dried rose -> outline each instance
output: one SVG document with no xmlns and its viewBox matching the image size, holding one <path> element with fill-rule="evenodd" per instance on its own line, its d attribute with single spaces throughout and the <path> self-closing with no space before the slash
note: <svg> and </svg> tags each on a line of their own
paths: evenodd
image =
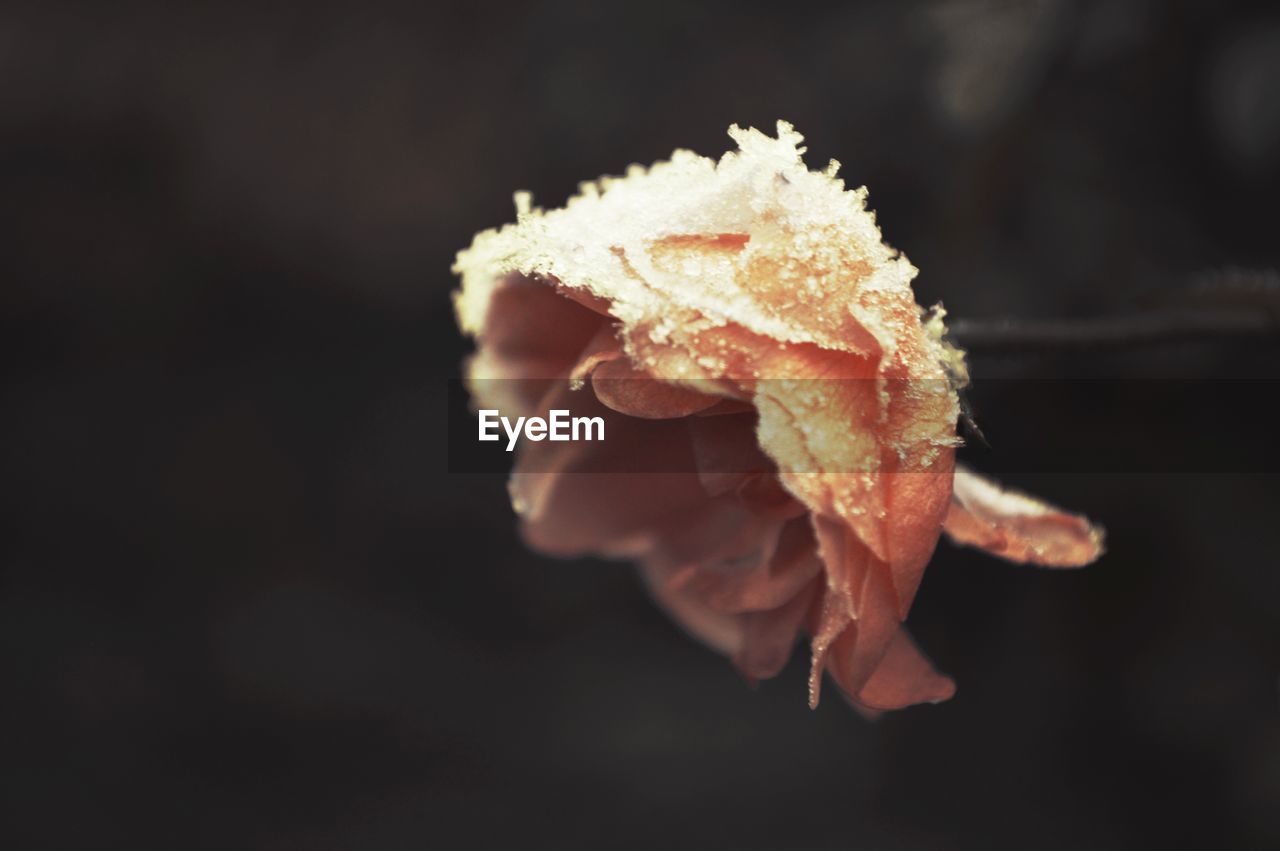
<svg viewBox="0 0 1280 851">
<path fill-rule="evenodd" d="M 739 148 L 715 162 L 683 150 L 650 168 L 586 184 L 563 210 L 541 211 L 517 194 L 518 224 L 479 234 L 454 265 L 463 282 L 455 302 L 461 327 L 480 344 L 466 371 L 479 406 L 524 415 L 559 408 L 608 410 L 614 417 L 607 441 L 524 445 L 509 485 L 527 543 L 544 553 L 624 557 L 637 561 L 654 595 L 688 631 L 727 655 L 752 680 L 777 675 L 802 630 L 812 637 L 811 705 L 816 705 L 824 670 L 856 706 L 871 711 L 949 699 L 955 686 L 922 655 L 902 626 L 940 533 L 1015 561 L 1062 566 L 1086 565 L 1101 554 L 1101 531 L 1088 522 L 955 469 L 957 385 L 965 376 L 963 355 L 945 342 L 940 313 L 925 322 L 909 285 L 917 270 L 882 241 L 861 189 L 846 191 L 834 161 L 821 173 L 804 167 L 800 135 L 780 121 L 776 140 L 753 129 L 729 129 Z M 617 471 L 619 453 L 643 454 L 647 472 Z"/>
</svg>

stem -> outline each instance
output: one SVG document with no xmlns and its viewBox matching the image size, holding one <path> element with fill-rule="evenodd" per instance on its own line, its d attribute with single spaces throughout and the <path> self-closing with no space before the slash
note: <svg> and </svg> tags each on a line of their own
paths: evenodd
<svg viewBox="0 0 1280 851">
<path fill-rule="evenodd" d="M 958 319 L 949 324 L 948 338 L 965 350 L 976 353 L 996 353 L 1096 349 L 1118 349 L 1182 341 L 1265 336 L 1280 334 L 1280 321 L 1268 312 L 1239 310 L 1219 311 L 1204 310 L 1193 312 L 1180 309 L 1155 311 L 1147 313 L 1074 320 L 1034 320 L 1016 319 L 972 320 Z"/>
<path fill-rule="evenodd" d="M 982 320 L 957 319 L 949 323 L 948 338 L 965 350 L 976 353 L 1001 353 L 1102 350 L 1114 350 L 1173 342 L 1275 336 L 1280 338 L 1280 275 L 1276 271 L 1227 268 L 1204 274 L 1194 286 L 1164 294 L 1162 302 L 1142 312 L 1085 319 L 1047 320 L 1004 319 Z"/>
</svg>

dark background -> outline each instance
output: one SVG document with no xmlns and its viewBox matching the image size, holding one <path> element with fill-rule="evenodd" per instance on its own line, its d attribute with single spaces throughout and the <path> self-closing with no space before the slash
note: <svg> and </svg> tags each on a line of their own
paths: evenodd
<svg viewBox="0 0 1280 851">
<path fill-rule="evenodd" d="M 1004 479 L 1102 520 L 1111 552 L 1085 572 L 1037 572 L 941 544 L 910 621 L 923 646 L 960 684 L 955 700 L 865 723 L 830 692 L 816 713 L 805 708 L 806 649 L 758 691 L 663 618 L 625 565 L 540 559 L 519 545 L 501 478 L 445 473 L 445 387 L 468 348 L 452 325 L 450 261 L 477 230 L 510 220 L 515 188 L 556 206 L 583 180 L 668 156 L 677 145 L 718 156 L 731 121 L 768 128 L 784 116 L 809 137 L 812 166 L 838 157 L 851 184 L 867 184 L 887 237 L 921 268 L 920 301 L 944 300 L 955 316 L 1085 317 L 1144 305 L 1236 266 L 1267 271 L 1280 262 L 1280 9 L 1224 2 L 882 2 L 845 5 L 655 2 L 646 3 L 228 5 L 7 3 L 0 12 L 0 428 L 3 844 L 5 848 L 362 849 L 640 846 L 829 849 L 1276 847 L 1280 840 L 1280 647 L 1275 475 L 1006 474 Z M 974 359 L 975 376 L 1089 375 L 1224 378 L 1280 375 L 1276 343 L 1231 341 L 1156 347 L 1137 353 Z M 1271 401 L 1242 383 L 1239 404 L 1217 417 L 1111 416 L 1111 401 L 1080 394 L 1077 418 L 1155 434 L 1175 446 L 1244 438 L 1274 470 Z M 978 410 L 997 459 L 1003 433 L 1054 458 L 1078 424 L 1064 415 L 1028 434 L 1017 396 L 990 391 Z"/>
</svg>

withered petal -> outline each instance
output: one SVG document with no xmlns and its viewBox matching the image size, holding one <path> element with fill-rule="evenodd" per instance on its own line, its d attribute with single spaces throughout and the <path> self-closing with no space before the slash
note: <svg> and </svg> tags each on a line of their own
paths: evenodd
<svg viewBox="0 0 1280 851">
<path fill-rule="evenodd" d="M 682 420 L 652 421 L 621 417 L 611 423 L 608 441 L 527 442 L 522 445 L 509 483 L 513 504 L 521 518 L 521 532 L 532 547 L 554 555 L 577 555 L 595 552 L 612 556 L 629 555 L 635 539 L 673 515 L 685 514 L 704 505 L 707 498 L 693 466 L 692 448 Z M 585 416 L 601 415 L 605 411 L 587 387 L 574 392 L 566 381 L 557 381 L 541 404 L 542 409 L 563 408 Z M 636 470 L 634 454 L 639 452 L 649 453 L 651 473 L 600 471 Z"/>
<path fill-rule="evenodd" d="M 790 657 L 812 602 L 821 589 L 821 577 L 812 577 L 806 586 L 778 608 L 743 614 L 743 643 L 734 658 L 735 666 L 751 681 L 772 678 L 780 672 Z"/>
<path fill-rule="evenodd" d="M 822 680 L 832 646 L 852 621 L 847 600 L 843 595 L 834 592 L 828 587 L 824 587 L 816 597 L 807 616 L 807 629 L 811 637 L 811 658 L 809 682 L 809 705 L 811 709 L 816 708 L 820 702 Z"/>
<path fill-rule="evenodd" d="M 603 364 L 625 357 L 621 342 L 612 323 L 604 323 L 579 354 L 577 361 L 568 374 L 570 382 L 580 382 L 591 376 L 596 369 Z"/>
<path fill-rule="evenodd" d="M 557 370 L 537 377 L 552 378 L 563 377 L 601 327 L 608 323 L 605 318 L 560 295 L 543 280 L 519 274 L 510 274 L 503 277 L 495 288 L 478 337 L 483 350 L 496 359 L 513 365 L 524 362 L 554 364 Z"/>
<path fill-rule="evenodd" d="M 625 358 L 602 362 L 592 373 L 592 385 L 599 400 L 613 410 L 626 415 L 643 419 L 667 419 L 684 417 L 710 408 L 719 402 L 720 398 L 677 385 L 656 380 L 651 373 L 637 367 Z"/>
<path fill-rule="evenodd" d="M 1091 563 L 1103 554 L 1104 530 L 1083 516 L 1067 512 L 1022 493 L 1005 489 L 961 466 L 957 468 L 954 479 L 954 493 L 945 519 L 944 530 L 954 543 L 973 546 L 1010 561 L 1050 567 L 1080 567 Z"/>
<path fill-rule="evenodd" d="M 719 612 L 738 614 L 772 610 L 786 604 L 822 570 L 806 519 L 783 521 L 765 518 L 743 509 L 729 497 L 713 501 L 721 507 L 717 516 L 706 513 L 694 516 L 677 532 L 661 536 L 643 558 L 654 571 L 654 577 L 673 591 L 698 599 L 702 605 Z M 725 521 L 735 528 L 724 529 Z"/>
<path fill-rule="evenodd" d="M 641 573 L 653 596 L 672 618 L 694 637 L 726 656 L 735 657 L 744 647 L 745 625 L 741 616 L 717 612 L 701 604 L 696 598 L 672 589 L 654 569 L 641 565 Z"/>
<path fill-rule="evenodd" d="M 873 559 L 867 570 L 858 595 L 859 615 L 844 628 L 832 644 L 825 660 L 825 668 L 845 694 L 857 700 L 863 688 L 881 663 L 895 634 L 901 629 L 896 610 L 896 601 L 887 566 Z"/>
<path fill-rule="evenodd" d="M 872 710 L 891 710 L 922 703 L 936 703 L 951 699 L 955 692 L 955 684 L 951 678 L 938 672 L 913 641 L 906 629 L 899 627 L 876 669 L 857 693 L 855 701 L 863 707 Z"/>
<path fill-rule="evenodd" d="M 899 618 L 905 619 L 912 604 L 925 570 L 935 550 L 940 530 L 948 512 L 953 488 L 954 451 L 940 452 L 929 470 L 889 473 L 884 477 L 887 494 L 886 509 L 893 522 L 887 525 L 887 561 L 890 566 Z"/>
</svg>

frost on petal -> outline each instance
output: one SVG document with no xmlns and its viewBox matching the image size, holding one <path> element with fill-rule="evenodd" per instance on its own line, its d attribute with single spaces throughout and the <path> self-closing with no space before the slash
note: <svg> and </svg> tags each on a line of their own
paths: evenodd
<svg viewBox="0 0 1280 851">
<path fill-rule="evenodd" d="M 597 367 L 592 376 L 592 382 L 597 398 L 612 410 L 631 416 L 647 419 L 664 419 L 682 417 L 705 410 L 719 403 L 721 398 L 677 385 L 658 381 L 646 371 L 635 367 L 626 359 L 606 361 Z"/>
<path fill-rule="evenodd" d="M 816 525 L 821 551 L 828 568 L 828 600 L 819 629 L 815 631 L 814 664 L 829 673 L 847 696 L 855 698 L 880 663 L 899 627 L 896 602 L 888 566 L 874 555 L 843 527 L 818 517 Z M 816 683 L 811 683 L 811 700 L 816 704 L 817 696 Z M 843 613 L 830 611 L 842 604 L 847 608 Z"/>
<path fill-rule="evenodd" d="M 649 168 L 633 166 L 625 176 L 589 183 L 562 209 L 546 211 L 523 204 L 516 224 L 478 234 L 470 247 L 459 253 L 454 269 L 463 279 L 454 302 L 462 330 L 481 337 L 492 312 L 511 312 L 501 304 L 503 283 L 511 274 L 544 281 L 576 303 L 620 322 L 627 352 L 639 366 L 664 379 L 684 381 L 741 367 L 740 379 L 766 375 L 757 365 L 717 351 L 717 329 L 732 328 L 768 343 L 765 353 L 787 344 L 809 343 L 829 351 L 851 353 L 891 365 L 912 360 L 922 345 L 918 313 L 909 283 L 916 270 L 884 241 L 866 205 L 865 189 L 851 191 L 831 172 L 810 171 L 802 161 L 801 136 L 781 121 L 776 139 L 754 129 L 729 131 L 740 148 L 717 161 L 682 150 Z"/>
<path fill-rule="evenodd" d="M 589 184 L 561 210 L 542 211 L 522 202 L 517 224 L 480 234 L 454 265 L 464 280 L 455 302 L 463 330 L 483 329 L 503 307 L 501 282 L 513 275 L 540 280 L 592 314 L 612 317 L 625 358 L 595 359 L 588 365 L 598 398 L 614 411 L 642 417 L 673 417 L 713 410 L 721 400 L 749 401 L 759 413 L 758 445 L 779 470 L 777 481 L 809 510 L 841 519 L 893 570 L 901 611 L 908 605 L 932 541 L 917 546 L 921 531 L 936 538 L 936 499 L 910 502 L 924 511 L 890 512 L 894 489 L 885 476 L 899 469 L 937 471 L 935 490 L 948 493 L 958 403 L 940 364 L 944 347 L 935 334 L 926 333 L 910 284 L 917 270 L 883 241 L 862 189 L 848 190 L 832 168 L 811 172 L 802 161 L 801 135 L 781 121 L 776 137 L 734 126 L 729 132 L 740 148 L 716 161 L 679 150 L 668 161 Z"/>
<path fill-rule="evenodd" d="M 1054 567 L 1080 567 L 1095 561 L 1103 552 L 1104 531 L 1081 515 L 1069 513 L 1019 492 L 1008 490 L 960 466 L 955 473 L 953 498 L 947 514 L 944 529 L 953 542 L 977 547 L 1011 561 Z"/>
<path fill-rule="evenodd" d="M 935 703 L 949 698 L 954 691 L 953 682 L 936 671 L 915 646 L 899 622 L 899 598 L 889 566 L 874 556 L 845 527 L 822 518 L 814 519 L 823 556 L 828 566 L 827 598 L 813 628 L 814 654 L 810 688 L 811 705 L 817 705 L 821 673 L 829 673 L 848 700 L 861 711 L 895 709 L 919 703 Z"/>
<path fill-rule="evenodd" d="M 579 353 L 577 361 L 569 373 L 572 388 L 576 389 L 601 366 L 625 357 L 615 329 L 612 324 L 604 323 L 599 328 L 596 334 Z"/>
</svg>

